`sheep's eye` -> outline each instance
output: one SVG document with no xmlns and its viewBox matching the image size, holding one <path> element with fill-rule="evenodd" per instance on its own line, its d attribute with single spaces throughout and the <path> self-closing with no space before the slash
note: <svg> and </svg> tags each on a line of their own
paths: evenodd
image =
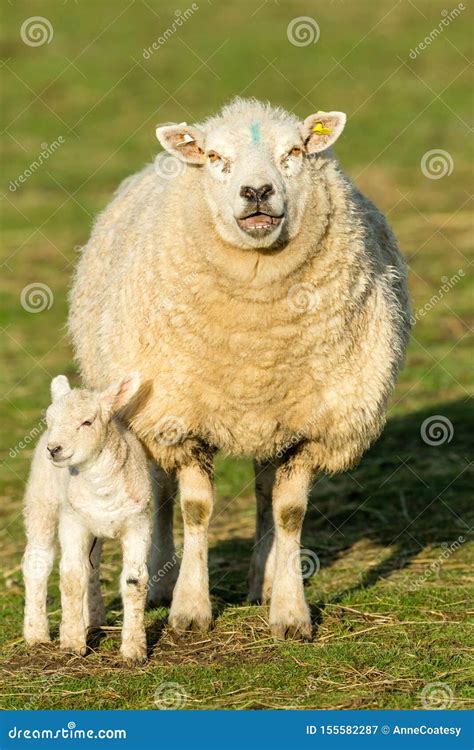
<svg viewBox="0 0 474 750">
<path fill-rule="evenodd" d="M 213 163 L 214 163 L 220 160 L 222 158 L 214 151 L 209 151 L 208 156 L 209 161 Z"/>
<path fill-rule="evenodd" d="M 301 155 L 302 153 L 302 148 L 298 146 L 296 146 L 292 148 L 289 153 L 292 156 L 297 157 Z"/>
<path fill-rule="evenodd" d="M 86 420 L 80 425 L 83 426 L 90 426 L 92 425 L 92 421 L 90 420 Z"/>
</svg>

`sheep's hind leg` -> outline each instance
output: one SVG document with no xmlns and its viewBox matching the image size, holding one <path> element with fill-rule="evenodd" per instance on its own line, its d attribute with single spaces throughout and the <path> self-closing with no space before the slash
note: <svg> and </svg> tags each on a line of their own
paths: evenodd
<svg viewBox="0 0 474 750">
<path fill-rule="evenodd" d="M 207 532 L 213 505 L 213 485 L 210 470 L 202 464 L 194 463 L 180 469 L 179 474 L 180 497 L 184 528 L 184 545 L 180 573 L 175 589 L 169 617 L 169 622 L 172 628 L 179 631 L 190 629 L 206 631 L 212 622 L 212 612 L 209 591 L 208 560 L 208 543 Z"/>
<path fill-rule="evenodd" d="M 303 449 L 301 453 L 297 453 L 277 470 L 273 494 L 273 511 L 275 526 L 276 556 L 275 571 L 270 606 L 270 626 L 273 636 L 279 639 L 294 638 L 310 640 L 312 632 L 310 613 L 304 594 L 300 555 L 300 539 L 312 474 L 310 463 Z"/>
<path fill-rule="evenodd" d="M 275 563 L 275 544 L 274 525 L 272 511 L 272 492 L 275 479 L 275 466 L 270 463 L 261 464 L 254 461 L 255 479 L 255 487 L 257 508 L 256 515 L 256 537 L 249 572 L 249 600 L 253 603 L 265 603 L 269 601 L 271 596 Z"/>
<path fill-rule="evenodd" d="M 163 604 L 170 605 L 179 572 L 179 562 L 174 543 L 173 532 L 173 513 L 174 499 L 177 493 L 177 483 L 175 474 L 166 472 L 154 464 L 151 471 L 154 500 L 152 539 L 148 564 L 149 578 L 147 601 L 148 607 L 156 607 Z"/>
</svg>

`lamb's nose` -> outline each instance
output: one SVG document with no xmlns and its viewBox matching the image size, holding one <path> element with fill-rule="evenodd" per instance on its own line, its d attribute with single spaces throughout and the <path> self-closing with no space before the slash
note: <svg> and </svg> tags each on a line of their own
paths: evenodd
<svg viewBox="0 0 474 750">
<path fill-rule="evenodd" d="M 60 445 L 56 445 L 50 446 L 52 445 L 48 444 L 47 449 L 53 458 L 59 454 L 62 450 L 62 446 Z"/>
</svg>

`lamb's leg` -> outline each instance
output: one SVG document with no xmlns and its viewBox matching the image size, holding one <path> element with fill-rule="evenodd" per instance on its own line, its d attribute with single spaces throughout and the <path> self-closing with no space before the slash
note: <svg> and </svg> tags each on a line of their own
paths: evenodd
<svg viewBox="0 0 474 750">
<path fill-rule="evenodd" d="M 177 483 L 175 474 L 166 472 L 155 465 L 151 471 L 154 501 L 152 540 L 148 565 L 149 577 L 147 601 L 149 606 L 154 607 L 163 604 L 167 605 L 172 601 L 173 592 L 179 573 L 179 563 L 173 539 L 173 513 L 174 499 L 177 493 Z"/>
<path fill-rule="evenodd" d="M 180 499 L 184 526 L 184 546 L 180 572 L 174 593 L 169 618 L 170 626 L 176 630 L 184 630 L 188 629 L 207 630 L 212 622 L 212 612 L 209 591 L 208 562 L 208 543 L 207 532 L 213 505 L 213 482 L 209 471 L 196 463 L 182 468 L 179 472 Z"/>
<path fill-rule="evenodd" d="M 275 562 L 274 525 L 272 511 L 272 493 L 275 477 L 276 467 L 270 463 L 261 464 L 254 462 L 255 476 L 255 487 L 257 507 L 256 520 L 256 538 L 251 561 L 249 575 L 249 600 L 254 603 L 268 602 L 271 595 Z"/>
<path fill-rule="evenodd" d="M 47 585 L 54 561 L 54 541 L 59 513 L 59 501 L 56 497 L 49 498 L 39 497 L 33 489 L 35 481 L 31 481 L 25 497 L 25 522 L 27 541 L 22 565 L 25 588 L 24 633 L 25 639 L 29 645 L 50 641 L 47 613 Z M 43 488 L 43 482 L 38 485 Z"/>
<path fill-rule="evenodd" d="M 310 639 L 312 630 L 309 609 L 305 600 L 300 560 L 300 538 L 306 507 L 312 472 L 304 455 L 297 454 L 277 470 L 273 494 L 273 511 L 275 526 L 276 554 L 275 572 L 270 607 L 270 625 L 272 634 L 279 639 L 288 637 Z"/>
<path fill-rule="evenodd" d="M 60 629 L 60 648 L 81 655 L 85 655 L 87 649 L 86 644 L 85 609 L 87 605 L 87 587 L 90 571 L 89 554 L 93 537 L 84 526 L 73 511 L 61 509 L 59 525 L 59 536 L 61 548 L 60 579 L 62 618 Z"/>
<path fill-rule="evenodd" d="M 106 620 L 105 609 L 100 586 L 100 567 L 103 542 L 101 539 L 93 538 L 89 554 L 90 570 L 87 595 L 88 597 L 88 605 L 85 612 L 85 619 L 86 627 L 94 628 L 95 627 L 100 627 Z"/>
<path fill-rule="evenodd" d="M 132 665 L 143 663 L 146 658 L 146 637 L 144 619 L 144 613 L 148 580 L 147 557 L 150 541 L 150 531 L 147 513 L 142 515 L 129 524 L 122 538 L 123 566 L 120 581 L 121 592 L 123 603 L 123 622 L 121 652 L 123 659 L 128 663 Z"/>
</svg>

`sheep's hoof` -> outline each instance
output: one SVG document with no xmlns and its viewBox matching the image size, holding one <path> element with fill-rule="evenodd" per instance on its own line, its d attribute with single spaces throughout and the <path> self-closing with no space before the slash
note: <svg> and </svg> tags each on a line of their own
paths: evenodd
<svg viewBox="0 0 474 750">
<path fill-rule="evenodd" d="M 207 632 L 212 624 L 212 614 L 200 614 L 196 613 L 192 614 L 186 614 L 182 614 L 170 615 L 169 620 L 169 625 L 173 631 L 180 633 L 188 631 L 201 632 Z"/>
<path fill-rule="evenodd" d="M 311 623 L 304 620 L 296 621 L 292 622 L 281 622 L 271 623 L 270 626 L 272 636 L 277 640 L 298 640 L 307 642 L 312 640 L 312 627 Z"/>
<path fill-rule="evenodd" d="M 28 646 L 31 647 L 38 645 L 50 643 L 51 639 L 49 633 L 50 632 L 25 632 L 24 635 L 25 640 Z"/>
<path fill-rule="evenodd" d="M 144 664 L 147 658 L 146 649 L 145 650 L 141 647 L 132 645 L 127 647 L 122 646 L 120 650 L 121 656 L 125 664 L 130 667 L 138 667 Z"/>
<path fill-rule="evenodd" d="M 77 641 L 61 640 L 60 644 L 60 648 L 62 651 L 69 652 L 75 655 L 81 656 L 85 656 L 87 652 L 87 647 L 86 643 L 81 641 Z"/>
</svg>

